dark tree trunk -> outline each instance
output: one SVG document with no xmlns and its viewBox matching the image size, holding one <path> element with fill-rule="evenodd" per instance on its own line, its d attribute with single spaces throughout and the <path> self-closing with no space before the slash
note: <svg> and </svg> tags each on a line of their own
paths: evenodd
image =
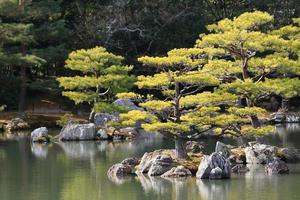
<svg viewBox="0 0 300 200">
<path fill-rule="evenodd" d="M 27 91 L 26 84 L 26 79 L 27 81 L 26 72 L 26 68 L 25 66 L 21 66 L 20 78 L 21 78 L 20 90 L 19 99 L 19 103 L 18 108 L 19 112 L 24 112 L 25 108 L 26 92 L 27 94 L 26 89 Z"/>
<path fill-rule="evenodd" d="M 177 159 L 186 159 L 188 157 L 186 147 L 186 141 L 180 138 L 176 138 L 175 141 L 175 154 Z"/>
<path fill-rule="evenodd" d="M 251 123 L 254 128 L 260 127 L 260 125 L 261 125 L 259 120 L 257 116 L 251 116 Z"/>
<path fill-rule="evenodd" d="M 283 97 L 282 96 L 281 105 L 281 109 L 284 111 L 288 111 L 288 99 Z"/>
</svg>

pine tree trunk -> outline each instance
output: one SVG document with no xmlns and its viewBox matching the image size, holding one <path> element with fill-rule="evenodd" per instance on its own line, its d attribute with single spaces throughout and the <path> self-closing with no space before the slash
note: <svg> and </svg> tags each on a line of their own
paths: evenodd
<svg viewBox="0 0 300 200">
<path fill-rule="evenodd" d="M 26 68 L 25 66 L 21 66 L 21 72 L 20 76 L 21 80 L 20 89 L 19 100 L 18 111 L 20 112 L 24 112 L 25 108 L 26 92 L 27 94 L 26 89 L 27 91 L 26 84 L 26 79 L 27 81 L 26 74 Z"/>
<path fill-rule="evenodd" d="M 260 125 L 261 125 L 259 120 L 257 116 L 251 116 L 251 123 L 254 128 L 260 127 Z"/>
<path fill-rule="evenodd" d="M 95 119 L 94 121 L 95 113 L 93 109 L 90 113 L 89 117 L 89 121 L 90 123 L 94 123 Z"/>
<path fill-rule="evenodd" d="M 186 147 L 186 141 L 180 138 L 176 138 L 175 141 L 175 154 L 177 159 L 186 159 L 188 157 Z"/>
</svg>

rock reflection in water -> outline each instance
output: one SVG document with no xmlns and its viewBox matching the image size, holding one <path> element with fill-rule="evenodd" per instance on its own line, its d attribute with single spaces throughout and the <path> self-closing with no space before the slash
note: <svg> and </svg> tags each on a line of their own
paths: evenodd
<svg viewBox="0 0 300 200">
<path fill-rule="evenodd" d="M 35 157 L 40 158 L 46 158 L 48 153 L 48 144 L 44 143 L 31 143 L 31 151 Z"/>
<path fill-rule="evenodd" d="M 206 180 L 198 179 L 197 178 L 196 183 L 198 187 L 199 194 L 203 200 L 229 200 L 230 198 L 230 180 Z"/>
<path fill-rule="evenodd" d="M 72 158 L 79 159 L 88 159 L 93 158 L 98 150 L 96 143 L 97 142 L 91 141 L 82 141 L 78 142 L 61 142 L 57 144 L 63 149 L 63 150 L 67 156 Z"/>
</svg>

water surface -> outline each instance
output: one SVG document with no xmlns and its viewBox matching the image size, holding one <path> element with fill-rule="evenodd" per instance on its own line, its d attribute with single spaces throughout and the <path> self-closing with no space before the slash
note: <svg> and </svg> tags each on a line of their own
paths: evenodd
<svg viewBox="0 0 300 200">
<path fill-rule="evenodd" d="M 205 200 L 238 200 L 242 199 L 249 200 L 290 200 L 300 200 L 300 165 L 296 164 L 289 165 L 291 174 L 282 176 L 265 176 L 263 166 L 250 166 L 251 171 L 243 175 L 235 175 L 229 180 L 196 180 L 196 178 L 178 179 L 165 179 L 145 176 L 111 180 L 106 175 L 107 169 L 113 164 L 118 162 L 127 157 L 142 156 L 144 152 L 162 148 L 173 148 L 172 141 L 156 137 L 130 142 L 82 142 L 52 143 L 48 145 L 31 144 L 28 138 L 28 133 L 22 132 L 15 135 L 1 135 L 0 140 L 0 200 L 96 200 L 100 199 L 109 200 L 127 199 L 132 200 L 175 199 L 192 200 L 196 199 Z M 300 127 L 295 126 L 279 127 L 276 134 L 263 138 L 264 142 L 276 145 L 300 149 Z M 209 144 L 206 151 L 211 151 L 214 147 L 216 141 L 213 139 L 205 141 Z M 227 142 L 235 144 L 239 141 L 228 141 Z M 56 134 L 59 132 L 54 130 L 52 134 Z"/>
</svg>

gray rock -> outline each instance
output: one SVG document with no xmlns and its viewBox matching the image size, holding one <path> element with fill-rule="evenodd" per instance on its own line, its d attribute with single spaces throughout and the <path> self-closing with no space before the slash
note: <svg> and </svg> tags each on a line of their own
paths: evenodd
<svg viewBox="0 0 300 200">
<path fill-rule="evenodd" d="M 187 141 L 186 146 L 187 151 L 190 152 L 195 153 L 199 153 L 203 151 L 204 150 L 204 146 L 200 143 L 195 141 Z"/>
<path fill-rule="evenodd" d="M 22 119 L 20 118 L 15 118 L 11 120 L 6 124 L 5 129 L 8 131 L 14 131 L 27 129 L 29 128 L 29 124 Z"/>
<path fill-rule="evenodd" d="M 223 172 L 221 168 L 217 167 L 213 169 L 212 169 L 209 175 L 209 179 L 222 179 L 222 176 Z"/>
<path fill-rule="evenodd" d="M 168 171 L 164 173 L 161 177 L 171 177 L 173 178 L 190 176 L 192 175 L 189 169 L 184 168 L 186 167 L 180 166 L 176 166 L 178 167 L 174 167 Z"/>
<path fill-rule="evenodd" d="M 299 113 L 290 113 L 276 112 L 271 115 L 271 121 L 272 121 L 276 123 L 299 123 L 300 121 L 300 117 Z"/>
<path fill-rule="evenodd" d="M 215 152 L 208 156 L 204 156 L 198 168 L 197 175 L 196 173 L 197 178 L 205 179 L 210 178 L 211 171 L 216 168 L 218 167 L 219 168 L 222 170 L 222 174 L 221 178 L 230 178 L 231 172 L 231 165 L 229 160 L 225 158 L 222 154 Z M 217 169 L 214 171 L 217 172 Z"/>
<path fill-rule="evenodd" d="M 231 169 L 232 173 L 241 174 L 243 174 L 251 170 L 247 167 L 248 166 L 241 164 L 237 164 L 239 165 L 236 165 Z"/>
<path fill-rule="evenodd" d="M 41 127 L 36 129 L 32 132 L 31 133 L 31 138 L 32 142 L 48 142 L 49 140 L 48 131 L 46 127 Z"/>
<path fill-rule="evenodd" d="M 131 166 L 124 164 L 119 163 L 117 164 L 116 164 L 109 168 L 108 172 L 107 173 L 108 176 L 113 177 L 121 177 L 126 176 L 132 174 L 132 170 Z"/>
<path fill-rule="evenodd" d="M 152 162 L 148 172 L 149 177 L 150 176 L 159 176 L 170 170 L 172 167 L 173 160 L 170 156 L 164 155 L 159 155 L 155 157 L 155 158 Z"/>
<path fill-rule="evenodd" d="M 300 161 L 300 155 L 299 151 L 295 149 L 283 148 L 279 150 L 278 153 L 279 154 L 281 159 L 283 159 L 285 162 L 290 163 L 295 163 Z"/>
<path fill-rule="evenodd" d="M 117 121 L 121 118 L 119 118 L 119 113 L 110 114 L 108 113 L 97 113 L 94 118 L 94 122 L 96 127 L 100 127 L 104 126 L 109 122 L 113 121 Z"/>
<path fill-rule="evenodd" d="M 275 174 L 287 174 L 289 173 L 289 169 L 286 163 L 278 158 L 274 158 L 272 162 L 268 163 L 265 167 L 265 169 L 266 173 L 270 175 Z"/>
<path fill-rule="evenodd" d="M 117 100 L 113 102 L 113 104 L 124 107 L 128 110 L 144 110 L 144 109 L 135 105 L 132 101 L 125 99 L 117 99 Z"/>
<path fill-rule="evenodd" d="M 58 137 L 59 139 L 60 140 L 65 141 L 84 140 L 94 140 L 96 139 L 96 135 L 95 126 L 93 123 L 88 123 L 90 124 L 69 124 L 64 127 L 61 131 Z"/>
<path fill-rule="evenodd" d="M 264 144 L 256 143 L 249 147 L 246 147 L 245 150 L 246 158 L 246 162 L 249 164 L 265 164 L 272 160 L 273 158 L 276 154 L 278 150 L 278 148 L 274 146 Z"/>
<path fill-rule="evenodd" d="M 230 151 L 229 147 L 225 144 L 221 142 L 217 141 L 215 149 L 215 152 L 221 153 L 225 158 L 228 158 L 230 155 Z"/>
<path fill-rule="evenodd" d="M 284 123 L 286 119 L 286 118 L 285 114 L 281 112 L 276 112 L 278 113 L 273 113 L 271 116 L 271 121 L 275 122 L 276 123 Z"/>
<path fill-rule="evenodd" d="M 104 129 L 100 129 L 96 132 L 98 133 L 96 134 L 98 138 L 102 140 L 106 140 L 110 138 L 109 137 L 105 130 Z"/>
<path fill-rule="evenodd" d="M 138 158 L 128 158 L 124 159 L 121 163 L 121 164 L 128 165 L 132 167 L 134 167 L 138 165 L 139 165 L 140 161 Z"/>
</svg>

